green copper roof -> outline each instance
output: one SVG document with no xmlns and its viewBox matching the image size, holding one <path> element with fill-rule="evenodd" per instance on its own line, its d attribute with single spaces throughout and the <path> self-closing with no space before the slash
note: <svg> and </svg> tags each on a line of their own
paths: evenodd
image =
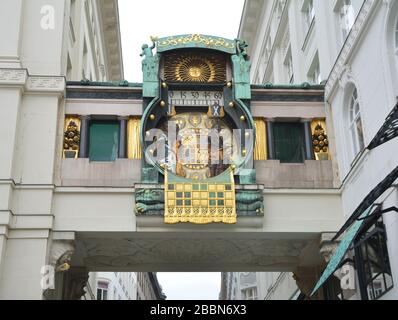
<svg viewBox="0 0 398 320">
<path fill-rule="evenodd" d="M 268 83 L 260 85 L 251 85 L 252 90 L 253 89 L 297 89 L 318 90 L 324 90 L 324 85 L 322 84 L 311 84 L 307 82 L 305 82 L 301 84 L 282 84 Z"/>
<path fill-rule="evenodd" d="M 163 52 L 171 50 L 186 48 L 201 48 L 217 50 L 231 54 L 236 54 L 236 45 L 235 40 L 226 39 L 224 38 L 206 35 L 194 34 L 190 34 L 186 35 L 181 35 L 173 36 L 162 38 L 156 40 L 156 44 L 157 52 Z"/>
<path fill-rule="evenodd" d="M 68 81 L 66 85 L 73 86 L 87 86 L 96 87 L 94 86 L 101 87 L 121 87 L 138 88 L 142 88 L 142 83 L 134 83 L 126 81 L 120 81 L 100 82 L 96 82 L 81 80 L 83 81 Z M 324 90 L 324 85 L 321 84 L 317 85 L 307 83 L 297 84 L 281 84 L 268 83 L 260 85 L 251 85 L 251 89 L 296 89 L 319 90 Z"/>
<path fill-rule="evenodd" d="M 117 81 L 100 82 L 94 81 L 84 80 L 80 80 L 82 81 L 67 81 L 67 85 L 72 86 L 81 86 L 102 87 L 123 87 L 138 88 L 142 88 L 142 83 L 132 83 L 125 80 Z"/>
</svg>

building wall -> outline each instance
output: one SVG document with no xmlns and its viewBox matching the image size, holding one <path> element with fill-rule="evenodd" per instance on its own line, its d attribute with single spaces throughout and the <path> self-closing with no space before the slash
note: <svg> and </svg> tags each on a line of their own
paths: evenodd
<svg viewBox="0 0 398 320">
<path fill-rule="evenodd" d="M 142 272 L 137 272 L 137 300 L 163 300 L 167 297 L 163 295 L 162 289 L 157 280 L 156 273 Z"/>
<path fill-rule="evenodd" d="M 327 104 L 329 115 L 333 120 L 336 128 L 336 137 L 340 174 L 344 181 L 342 188 L 342 198 L 345 217 L 348 218 L 365 196 L 397 166 L 396 155 L 398 151 L 398 141 L 395 139 L 370 152 L 365 150 L 355 155 L 348 125 L 349 117 L 348 110 L 349 98 L 353 85 L 357 88 L 361 114 L 365 145 L 369 144 L 380 128 L 396 103 L 398 85 L 394 75 L 397 71 L 396 56 L 391 44 L 395 43 L 395 31 L 398 14 L 398 6 L 397 2 L 383 3 L 367 0 L 361 12 L 362 21 L 358 21 L 355 30 L 350 36 L 338 60 L 338 64 L 344 63 L 345 69 L 334 68 L 327 86 Z M 397 281 L 398 259 L 397 261 L 398 246 L 396 240 L 398 236 L 398 220 L 395 213 L 383 215 L 387 233 L 387 243 L 393 279 Z M 384 203 L 382 207 L 398 206 L 397 188 L 392 188 L 379 198 L 377 202 Z M 380 299 L 395 299 L 398 295 L 398 290 L 395 285 L 392 290 Z M 336 75 L 340 80 L 336 82 Z"/>
<path fill-rule="evenodd" d="M 96 285 L 96 298 L 99 300 L 98 289 L 103 288 L 104 283 L 107 287 L 107 300 L 137 300 L 137 278 L 136 273 L 131 272 L 129 273 L 113 272 L 107 273 L 103 272 L 99 272 L 95 274 L 97 278 Z"/>
<path fill-rule="evenodd" d="M 123 75 L 117 6 L 117 1 L 107 0 L 99 2 L 91 0 L 60 1 L 52 0 L 5 0 L 0 2 L 0 36 L 2 43 L 0 50 L 0 117 L 4 123 L 0 132 L 7 141 L 0 155 L 0 298 L 42 299 L 42 291 L 39 285 L 42 278 L 40 271 L 42 267 L 49 264 L 51 259 L 48 253 L 54 235 L 52 231 L 54 220 L 52 209 L 54 178 L 54 171 L 57 166 L 58 150 L 56 143 L 58 126 L 64 115 L 64 104 L 63 99 L 66 87 L 65 78 L 82 80 L 83 39 L 87 39 L 87 70 L 93 80 L 122 79 Z M 73 1 L 75 16 L 72 20 L 70 8 Z M 68 54 L 72 69 L 67 72 Z M 29 256 L 32 263 L 24 263 Z M 110 25 L 112 32 L 106 31 Z M 35 142 L 40 141 L 39 149 Z M 74 31 L 73 38 L 71 33 L 72 27 Z"/>
<path fill-rule="evenodd" d="M 349 91 L 354 83 L 358 91 L 364 136 L 365 146 L 369 144 L 396 103 L 398 84 L 396 75 L 397 71 L 397 60 L 394 46 L 396 25 L 398 14 L 398 4 L 394 1 L 383 2 L 379 1 L 353 0 L 348 24 L 353 27 L 343 34 L 341 15 L 342 1 L 332 1 L 314 0 L 314 19 L 309 29 L 305 22 L 303 10 L 309 1 L 264 1 L 246 0 L 239 35 L 250 42 L 249 52 L 253 64 L 251 77 L 253 83 L 264 83 L 268 82 L 285 83 L 290 81 L 286 60 L 291 55 L 294 83 L 315 82 L 310 76 L 318 60 L 320 75 L 317 82 L 327 80 L 326 89 L 326 103 L 327 121 L 329 130 L 334 129 L 335 135 L 333 141 L 334 158 L 337 162 L 336 171 L 342 182 L 341 187 L 344 215 L 347 219 L 362 200 L 396 165 L 396 156 L 398 149 L 398 141 L 392 141 L 371 152 L 366 151 L 355 157 L 347 122 L 348 115 Z M 269 299 L 290 299 L 294 291 L 293 286 L 289 286 L 291 276 L 283 274 L 261 274 L 258 279 L 266 285 L 261 289 L 260 298 Z M 398 237 L 398 227 L 396 214 L 388 214 L 383 217 L 387 230 L 389 255 L 394 279 L 397 279 L 397 247 L 394 240 Z M 385 199 L 385 206 L 397 205 L 397 192 L 396 187 L 383 195 L 381 200 Z M 396 287 L 382 298 L 397 297 Z M 360 297 L 358 293 L 354 298 Z"/>
</svg>

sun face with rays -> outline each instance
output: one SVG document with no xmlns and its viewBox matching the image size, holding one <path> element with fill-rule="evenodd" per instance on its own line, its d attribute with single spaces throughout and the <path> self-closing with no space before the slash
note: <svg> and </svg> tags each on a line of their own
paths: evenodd
<svg viewBox="0 0 398 320">
<path fill-rule="evenodd" d="M 205 56 L 194 54 L 184 54 L 180 55 L 174 55 L 166 59 L 165 68 L 165 75 L 166 81 L 176 82 L 211 83 L 221 83 L 225 81 L 225 62 L 217 56 Z"/>
<path fill-rule="evenodd" d="M 183 58 L 176 66 L 175 71 L 175 77 L 177 81 L 182 82 L 199 82 L 203 83 L 210 82 L 214 82 L 215 74 L 215 66 L 207 59 L 195 56 Z"/>
</svg>

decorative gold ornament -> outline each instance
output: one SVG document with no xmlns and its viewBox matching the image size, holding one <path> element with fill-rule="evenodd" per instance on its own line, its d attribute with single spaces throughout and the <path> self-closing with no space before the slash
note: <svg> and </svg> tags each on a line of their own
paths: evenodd
<svg viewBox="0 0 398 320">
<path fill-rule="evenodd" d="M 65 127 L 64 138 L 63 147 L 64 145 L 63 156 L 65 158 L 77 158 L 78 156 L 79 147 L 80 143 L 80 119 L 76 118 L 66 118 L 65 121 Z"/>
<path fill-rule="evenodd" d="M 164 71 L 167 82 L 216 83 L 221 83 L 225 82 L 226 72 L 226 65 L 224 57 L 222 55 L 214 54 L 203 54 L 199 55 L 193 53 L 189 54 L 183 53 L 174 54 L 170 54 L 165 57 L 165 64 Z"/>
<path fill-rule="evenodd" d="M 167 83 L 166 82 L 162 82 L 162 86 L 163 88 L 167 88 Z"/>
<path fill-rule="evenodd" d="M 328 137 L 324 128 L 323 125 L 325 125 L 324 121 L 315 121 L 317 122 L 313 122 L 312 126 L 313 128 L 312 143 L 314 147 L 314 152 L 317 159 L 325 159 L 325 157 L 319 154 L 323 153 L 327 154 L 329 150 L 329 142 Z"/>
<path fill-rule="evenodd" d="M 152 121 L 156 119 L 155 115 L 153 114 L 151 114 L 149 118 L 151 119 L 149 120 L 153 120 Z"/>
<path fill-rule="evenodd" d="M 234 107 L 234 102 L 229 102 L 229 107 L 232 107 L 230 108 Z"/>
<path fill-rule="evenodd" d="M 182 36 L 173 37 L 169 37 L 165 39 L 162 39 L 157 42 L 157 46 L 161 48 L 164 47 L 174 46 L 187 44 L 191 43 L 202 44 L 208 47 L 223 47 L 227 49 L 235 49 L 236 46 L 235 42 L 227 39 L 210 37 L 198 34 L 191 34 L 181 37 Z"/>
<path fill-rule="evenodd" d="M 232 83 L 230 80 L 227 84 L 227 87 L 230 88 L 232 87 Z"/>
<path fill-rule="evenodd" d="M 242 115 L 240 118 L 240 119 L 242 122 L 246 120 L 246 117 Z"/>
<path fill-rule="evenodd" d="M 166 105 L 165 101 L 161 101 L 160 104 L 161 107 L 165 107 Z"/>
<path fill-rule="evenodd" d="M 247 155 L 247 153 L 246 149 L 243 149 L 242 151 L 242 155 L 245 156 Z"/>
<path fill-rule="evenodd" d="M 188 182 L 179 182 L 177 177 L 166 170 L 164 174 L 165 178 L 164 187 L 165 185 L 165 209 L 164 220 L 166 224 L 186 223 L 203 224 L 216 223 L 235 224 L 237 221 L 234 176 L 232 170 L 228 170 L 220 177 L 218 182 L 206 180 L 200 182 L 199 175 L 194 175 L 190 178 L 194 181 Z"/>
</svg>

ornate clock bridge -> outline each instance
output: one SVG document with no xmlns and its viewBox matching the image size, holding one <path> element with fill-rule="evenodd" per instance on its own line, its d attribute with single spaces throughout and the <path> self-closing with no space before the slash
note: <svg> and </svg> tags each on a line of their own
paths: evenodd
<svg viewBox="0 0 398 320">
<path fill-rule="evenodd" d="M 55 188 L 50 193 L 54 222 L 45 246 L 40 249 L 41 258 L 31 267 L 40 270 L 42 265 L 53 265 L 56 271 L 56 289 L 44 291 L 47 298 L 78 297 L 88 271 L 293 271 L 304 281 L 324 263 L 319 245 L 327 243 L 328 232 L 336 231 L 341 224 L 341 204 L 329 148 L 332 132 L 327 132 L 325 120 L 323 87 L 310 85 L 280 86 L 270 84 L 259 86 L 250 85 L 250 62 L 244 41 L 199 35 L 185 35 L 153 40 L 153 46 L 142 46 L 143 85 L 124 82 L 114 83 L 71 82 L 67 84 L 65 103 L 65 126 L 58 128 L 59 146 L 63 142 L 62 159 L 57 159 L 54 171 Z M 27 279 L 30 284 L 38 286 L 40 274 Z M 4 268 L 11 281 L 19 272 Z M 75 291 L 64 294 L 72 284 Z"/>
</svg>

